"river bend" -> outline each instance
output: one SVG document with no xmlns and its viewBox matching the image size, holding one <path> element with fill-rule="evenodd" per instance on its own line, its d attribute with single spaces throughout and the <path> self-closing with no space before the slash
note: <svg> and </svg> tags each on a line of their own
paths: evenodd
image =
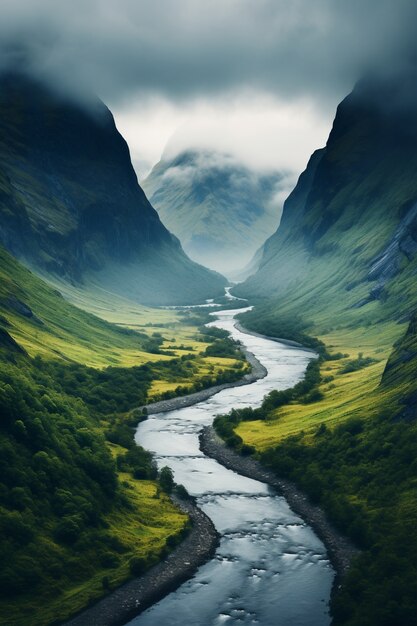
<svg viewBox="0 0 417 626">
<path fill-rule="evenodd" d="M 225 624 L 271 626 L 327 626 L 330 622 L 328 605 L 334 574 L 323 545 L 309 526 L 290 509 L 284 498 L 276 494 L 265 484 L 239 475 L 207 457 L 200 451 L 198 437 L 203 426 L 211 424 L 216 414 L 227 412 L 234 407 L 260 406 L 263 397 L 273 389 L 286 389 L 301 380 L 312 353 L 306 350 L 243 333 L 234 327 L 234 317 L 244 309 L 215 311 L 213 325 L 228 330 L 233 338 L 243 343 L 268 370 L 267 377 L 245 386 L 225 389 L 209 399 L 192 406 L 153 415 L 137 427 L 136 440 L 145 448 L 152 451 L 159 467 L 167 465 L 173 470 L 176 482 L 183 484 L 192 495 L 196 496 L 198 505 L 212 520 L 222 538 L 215 557 L 201 568 L 193 578 L 130 622 L 128 626 L 215 626 Z"/>
</svg>

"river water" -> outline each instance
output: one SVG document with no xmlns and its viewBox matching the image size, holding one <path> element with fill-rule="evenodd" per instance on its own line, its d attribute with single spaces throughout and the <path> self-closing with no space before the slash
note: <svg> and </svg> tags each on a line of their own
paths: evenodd
<svg viewBox="0 0 417 626">
<path fill-rule="evenodd" d="M 197 499 L 197 503 L 212 520 L 221 536 L 221 542 L 214 558 L 199 569 L 195 576 L 174 592 L 130 622 L 130 626 L 212 626 L 234 624 L 269 626 L 325 626 L 329 624 L 328 603 L 334 574 L 323 545 L 308 525 L 290 509 L 284 498 L 276 494 L 265 484 L 239 475 L 207 457 L 199 449 L 198 435 L 203 426 L 211 424 L 216 414 L 228 412 L 232 407 L 259 406 L 264 396 L 273 389 L 286 389 L 301 380 L 312 352 L 242 333 L 234 327 L 234 316 L 244 309 L 213 312 L 215 319 L 211 324 L 229 331 L 234 339 L 241 341 L 267 369 L 268 376 L 249 385 L 223 390 L 211 398 L 196 405 L 151 416 L 138 426 L 136 440 L 145 448 L 154 452 L 158 467 L 169 466 L 174 472 L 175 481 L 184 485 Z"/>
</svg>

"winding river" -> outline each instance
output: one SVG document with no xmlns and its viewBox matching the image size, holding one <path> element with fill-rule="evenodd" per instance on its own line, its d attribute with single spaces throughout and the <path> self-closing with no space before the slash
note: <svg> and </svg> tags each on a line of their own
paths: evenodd
<svg viewBox="0 0 417 626">
<path fill-rule="evenodd" d="M 291 387 L 301 379 L 312 354 L 305 350 L 240 332 L 235 326 L 234 316 L 246 309 L 217 311 L 211 314 L 216 318 L 211 324 L 229 331 L 232 337 L 243 343 L 268 370 L 266 377 L 247 386 L 226 389 L 209 399 L 192 406 L 150 416 L 138 427 L 136 437 L 142 446 L 154 452 L 158 467 L 167 465 L 173 470 L 176 482 L 181 483 L 197 498 L 197 503 L 212 520 L 222 538 L 214 559 L 201 567 L 193 578 L 129 623 L 133 626 L 211 626 L 234 624 L 269 626 L 325 626 L 329 624 L 328 604 L 334 573 L 323 545 L 308 525 L 290 509 L 284 498 L 276 494 L 265 484 L 236 474 L 203 454 L 199 448 L 198 435 L 203 426 L 211 424 L 216 414 L 228 412 L 232 407 L 259 406 L 264 396 L 272 390 Z"/>
</svg>

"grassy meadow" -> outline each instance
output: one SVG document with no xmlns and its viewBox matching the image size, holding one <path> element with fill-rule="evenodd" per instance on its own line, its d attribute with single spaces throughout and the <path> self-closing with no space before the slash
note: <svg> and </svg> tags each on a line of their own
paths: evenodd
<svg viewBox="0 0 417 626">
<path fill-rule="evenodd" d="M 243 421 L 235 430 L 245 443 L 261 451 L 277 444 L 285 438 L 302 432 L 306 435 L 314 433 L 319 425 L 323 424 L 331 428 L 354 416 L 366 418 L 376 415 L 384 403 L 388 402 L 392 392 L 382 393 L 380 387 L 381 378 L 394 343 L 405 332 L 406 324 L 386 323 L 379 326 L 360 327 L 355 329 L 347 329 L 318 337 L 326 346 L 330 354 L 341 353 L 343 357 L 336 360 L 323 361 L 319 366 L 322 380 L 318 388 L 323 397 L 319 401 L 306 404 L 295 401 L 270 412 L 267 420 Z M 376 361 L 361 370 L 343 373 L 345 366 L 360 353 Z"/>
</svg>

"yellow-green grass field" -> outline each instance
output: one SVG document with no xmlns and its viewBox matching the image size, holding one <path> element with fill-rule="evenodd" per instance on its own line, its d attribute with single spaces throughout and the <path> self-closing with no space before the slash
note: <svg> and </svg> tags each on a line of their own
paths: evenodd
<svg viewBox="0 0 417 626">
<path fill-rule="evenodd" d="M 87 288 L 77 288 L 58 280 L 48 284 L 19 263 L 4 251 L 0 251 L 0 314 L 7 325 L 7 331 L 32 357 L 38 355 L 43 357 L 67 360 L 98 368 L 113 366 L 128 367 L 153 362 L 168 361 L 180 356 L 190 354 L 196 355 L 198 359 L 194 381 L 206 374 L 211 364 L 215 375 L 219 369 L 230 367 L 230 359 L 211 359 L 200 355 L 209 344 L 200 340 L 197 326 L 184 324 L 177 310 L 147 307 L 94 286 Z M 170 351 L 171 355 L 150 353 L 143 348 L 144 338 L 151 337 L 155 333 L 160 333 L 165 339 L 161 348 Z M 22 304 L 31 310 L 32 316 L 23 315 L 19 310 Z M 139 334 L 122 332 L 129 329 L 136 330 Z M 172 379 L 164 382 L 171 386 Z M 176 386 L 185 382 L 179 379 Z"/>
<path fill-rule="evenodd" d="M 148 396 L 150 400 L 155 400 L 163 393 L 167 391 L 174 391 L 179 386 L 189 388 L 191 393 L 191 388 L 194 382 L 200 378 L 207 376 L 215 377 L 220 371 L 230 370 L 234 368 L 238 362 L 234 359 L 222 357 L 201 357 L 196 363 L 197 371 L 191 380 L 178 378 L 176 382 L 171 382 L 164 380 L 156 380 L 152 381 Z M 248 371 L 249 365 L 245 362 L 241 372 L 243 376 Z M 207 344 L 199 344 L 205 347 Z"/>
<path fill-rule="evenodd" d="M 406 326 L 388 322 L 374 326 L 340 330 L 330 334 L 319 336 L 331 353 L 342 353 L 349 356 L 333 361 L 325 361 L 321 366 L 322 378 L 333 377 L 333 380 L 321 384 L 319 388 L 324 395 L 322 400 L 309 404 L 293 403 L 275 410 L 267 421 L 255 421 L 241 422 L 235 432 L 243 439 L 244 443 L 254 446 L 259 451 L 272 447 L 285 438 L 303 431 L 308 435 L 323 423 L 331 427 L 351 417 L 359 417 L 368 418 L 375 414 L 383 404 L 389 402 L 389 397 L 378 388 L 386 363 L 394 343 L 404 332 Z M 360 352 L 377 360 L 377 362 L 357 371 L 346 373 L 340 373 L 348 361 L 357 357 Z"/>
<path fill-rule="evenodd" d="M 42 323 L 36 324 L 22 316 L 10 313 L 6 316 L 13 327 L 11 333 L 15 340 L 32 356 L 39 354 L 45 357 L 61 358 L 82 363 L 90 367 L 102 368 L 110 365 L 126 367 L 141 365 L 150 361 L 159 361 L 168 360 L 173 357 L 149 353 L 142 349 L 141 342 L 138 337 L 115 332 L 114 325 L 135 330 L 148 336 L 157 331 L 174 339 L 179 346 L 185 342 L 192 350 L 177 350 L 176 355 L 186 354 L 198 349 L 202 350 L 206 347 L 194 340 L 198 330 L 194 327 L 182 327 L 175 311 L 153 309 L 103 293 L 101 301 L 96 294 L 88 295 L 82 291 L 66 287 L 59 290 L 65 298 L 55 296 L 51 312 L 43 307 L 38 315 L 37 303 L 30 300 L 31 307 Z M 46 288 L 44 294 L 37 292 L 46 302 L 48 294 Z M 163 350 L 173 342 L 166 341 Z M 102 319 L 109 324 L 101 324 Z M 27 298 L 21 298 L 27 302 Z"/>
<path fill-rule="evenodd" d="M 200 340 L 197 326 L 184 324 L 177 310 L 148 307 L 108 292 L 99 287 L 91 287 L 88 291 L 75 288 L 65 283 L 55 284 L 64 295 L 66 299 L 77 307 L 112 324 L 135 330 L 146 334 L 150 337 L 153 333 L 160 333 L 165 339 L 161 346 L 162 350 L 171 352 L 172 356 L 153 354 L 134 349 L 114 350 L 110 358 L 118 360 L 117 364 L 124 366 L 140 365 L 147 362 L 167 361 L 189 354 L 198 356 L 193 363 L 195 371 L 193 377 L 185 379 L 179 376 L 175 381 L 162 379 L 153 381 L 149 393 L 149 398 L 153 399 L 166 391 L 174 391 L 178 386 L 190 387 L 201 378 L 209 375 L 214 378 L 222 370 L 231 370 L 238 362 L 234 359 L 219 357 L 211 357 L 202 355 L 210 343 Z M 249 365 L 245 364 L 242 374 L 248 369 Z"/>
</svg>

